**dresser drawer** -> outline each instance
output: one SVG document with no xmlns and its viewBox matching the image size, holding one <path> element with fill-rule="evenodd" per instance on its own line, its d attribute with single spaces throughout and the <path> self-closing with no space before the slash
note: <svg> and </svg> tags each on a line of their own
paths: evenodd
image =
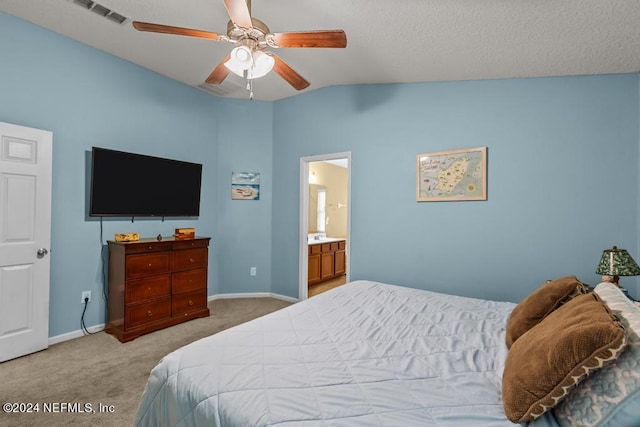
<svg viewBox="0 0 640 427">
<path fill-rule="evenodd" d="M 171 250 L 171 242 L 153 241 L 148 242 L 133 242 L 124 244 L 126 254 L 147 253 L 154 252 L 167 251 Z"/>
<path fill-rule="evenodd" d="M 148 303 L 137 305 L 128 305 L 126 312 L 126 327 L 131 328 L 158 321 L 168 319 L 171 315 L 171 297 L 167 297 L 162 299 L 152 301 Z"/>
<path fill-rule="evenodd" d="M 173 251 L 173 271 L 189 270 L 192 269 L 206 268 L 208 263 L 208 251 L 206 247 L 202 248 Z"/>
<path fill-rule="evenodd" d="M 173 250 L 191 249 L 189 248 L 207 247 L 210 240 L 206 239 L 200 239 L 194 240 L 187 239 L 183 240 L 178 240 L 174 241 L 173 246 Z"/>
<path fill-rule="evenodd" d="M 207 299 L 206 290 L 175 295 L 172 298 L 172 317 L 188 315 L 191 312 L 207 308 Z"/>
<path fill-rule="evenodd" d="M 126 278 L 128 279 L 168 273 L 171 271 L 171 252 L 159 252 L 155 253 L 130 255 L 126 256 Z"/>
<path fill-rule="evenodd" d="M 147 301 L 146 300 L 170 296 L 171 290 L 171 275 L 167 274 L 168 275 L 155 276 L 148 278 L 128 281 L 126 287 L 126 303 L 128 304 Z"/>
<path fill-rule="evenodd" d="M 195 270 L 191 270 L 174 273 L 172 280 L 172 293 L 174 294 L 194 291 L 205 290 L 207 289 L 207 269 L 197 269 Z"/>
</svg>

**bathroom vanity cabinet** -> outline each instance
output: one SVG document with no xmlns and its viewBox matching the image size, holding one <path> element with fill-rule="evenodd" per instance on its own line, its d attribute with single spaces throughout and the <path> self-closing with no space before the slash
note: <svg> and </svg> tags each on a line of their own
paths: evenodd
<svg viewBox="0 0 640 427">
<path fill-rule="evenodd" d="M 317 242 L 310 242 L 308 248 L 308 284 L 314 284 L 340 276 L 346 273 L 346 240 L 338 240 L 327 242 L 322 240 Z"/>
</svg>

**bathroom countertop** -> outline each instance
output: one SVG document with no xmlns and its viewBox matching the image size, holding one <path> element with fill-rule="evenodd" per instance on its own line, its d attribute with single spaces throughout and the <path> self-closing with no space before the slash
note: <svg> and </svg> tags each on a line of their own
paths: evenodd
<svg viewBox="0 0 640 427">
<path fill-rule="evenodd" d="M 333 242 L 344 241 L 347 239 L 343 238 L 338 238 L 326 237 L 318 240 L 310 239 L 308 241 L 308 245 L 310 246 L 320 244 Z"/>
</svg>

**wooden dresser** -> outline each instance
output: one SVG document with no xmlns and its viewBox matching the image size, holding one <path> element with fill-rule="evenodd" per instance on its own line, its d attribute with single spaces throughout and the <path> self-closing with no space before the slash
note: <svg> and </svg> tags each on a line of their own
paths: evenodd
<svg viewBox="0 0 640 427">
<path fill-rule="evenodd" d="M 210 237 L 197 237 L 193 239 L 177 240 L 169 236 L 160 241 L 156 239 L 143 239 L 133 242 L 122 242 L 108 241 L 109 255 L 108 300 L 108 319 L 105 330 L 123 342 L 132 340 L 143 334 L 199 317 L 209 317 L 209 310 L 207 306 L 207 283 L 208 249 Z"/>
</svg>

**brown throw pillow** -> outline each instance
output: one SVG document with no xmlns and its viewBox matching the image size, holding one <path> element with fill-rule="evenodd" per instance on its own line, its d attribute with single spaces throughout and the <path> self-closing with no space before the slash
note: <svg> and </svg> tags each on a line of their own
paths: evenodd
<svg viewBox="0 0 640 427">
<path fill-rule="evenodd" d="M 554 406 L 577 384 L 591 372 L 602 367 L 605 363 L 616 359 L 626 344 L 626 335 L 623 327 L 596 294 L 592 293 L 576 297 L 552 313 L 518 339 L 513 345 L 506 358 L 502 382 L 502 394 L 504 411 L 508 418 L 515 423 L 532 421 Z"/>
<path fill-rule="evenodd" d="M 589 292 L 590 288 L 586 285 L 580 282 L 576 277 L 572 275 L 553 280 L 542 285 L 518 304 L 512 312 L 508 320 L 506 328 L 506 344 L 509 349 L 517 339 L 526 332 L 563 304 L 575 297 Z"/>
</svg>

